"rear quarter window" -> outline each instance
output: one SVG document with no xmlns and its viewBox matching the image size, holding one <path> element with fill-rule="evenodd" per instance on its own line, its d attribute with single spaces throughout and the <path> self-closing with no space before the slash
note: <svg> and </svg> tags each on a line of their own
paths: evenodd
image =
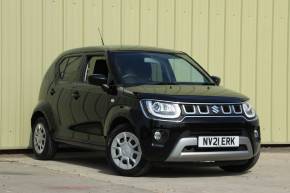
<svg viewBox="0 0 290 193">
<path fill-rule="evenodd" d="M 73 56 L 71 57 L 65 58 L 59 65 L 59 78 L 64 81 L 76 81 L 80 80 L 80 67 L 82 63 L 82 57 L 80 56 Z"/>
</svg>

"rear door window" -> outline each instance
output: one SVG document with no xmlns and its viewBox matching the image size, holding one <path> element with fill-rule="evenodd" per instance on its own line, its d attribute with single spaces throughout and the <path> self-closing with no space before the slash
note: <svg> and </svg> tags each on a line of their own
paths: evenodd
<svg viewBox="0 0 290 193">
<path fill-rule="evenodd" d="M 74 56 L 66 58 L 60 65 L 59 68 L 60 79 L 64 81 L 68 81 L 72 82 L 75 81 L 79 81 L 80 79 L 80 74 L 81 70 L 80 69 L 82 62 L 82 57 L 80 56 Z"/>
</svg>

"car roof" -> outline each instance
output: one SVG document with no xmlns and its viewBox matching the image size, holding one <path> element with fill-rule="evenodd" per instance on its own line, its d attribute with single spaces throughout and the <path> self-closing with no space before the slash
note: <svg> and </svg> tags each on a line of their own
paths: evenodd
<svg viewBox="0 0 290 193">
<path fill-rule="evenodd" d="M 152 47 L 142 46 L 126 46 L 122 45 L 120 46 L 104 46 L 86 47 L 76 48 L 65 51 L 62 55 L 76 54 L 80 53 L 95 52 L 116 51 L 137 51 L 152 52 L 171 53 L 181 53 L 183 52 L 179 51 L 168 49 Z"/>
</svg>

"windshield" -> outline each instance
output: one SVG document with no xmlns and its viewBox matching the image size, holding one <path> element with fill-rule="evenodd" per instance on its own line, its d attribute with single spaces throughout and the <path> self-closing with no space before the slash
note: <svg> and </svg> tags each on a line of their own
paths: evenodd
<svg viewBox="0 0 290 193">
<path fill-rule="evenodd" d="M 212 85 L 214 84 L 206 73 L 201 69 L 199 65 L 194 62 L 191 58 L 184 54 L 166 53 L 144 52 L 138 52 L 113 52 L 113 62 L 117 70 L 117 76 L 120 83 L 125 85 L 148 84 L 189 84 Z"/>
</svg>

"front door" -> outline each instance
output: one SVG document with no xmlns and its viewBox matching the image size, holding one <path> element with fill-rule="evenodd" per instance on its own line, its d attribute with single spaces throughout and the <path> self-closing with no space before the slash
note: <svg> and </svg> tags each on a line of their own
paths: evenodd
<svg viewBox="0 0 290 193">
<path fill-rule="evenodd" d="M 108 70 L 104 54 L 98 54 L 96 55 L 90 55 L 86 57 L 86 69 L 84 74 L 83 81 L 75 84 L 72 89 L 72 92 L 78 94 L 79 98 L 72 100 L 72 116 L 75 117 L 75 123 L 73 128 L 74 132 L 73 136 L 74 140 L 84 143 L 88 143 L 98 145 L 103 145 L 104 143 L 103 130 L 102 132 L 103 127 L 102 123 L 105 118 L 106 113 L 109 108 L 110 98 L 109 100 L 110 95 L 106 92 L 105 92 L 101 86 L 92 85 L 87 82 L 87 77 L 92 74 L 102 74 L 108 77 Z"/>
</svg>

